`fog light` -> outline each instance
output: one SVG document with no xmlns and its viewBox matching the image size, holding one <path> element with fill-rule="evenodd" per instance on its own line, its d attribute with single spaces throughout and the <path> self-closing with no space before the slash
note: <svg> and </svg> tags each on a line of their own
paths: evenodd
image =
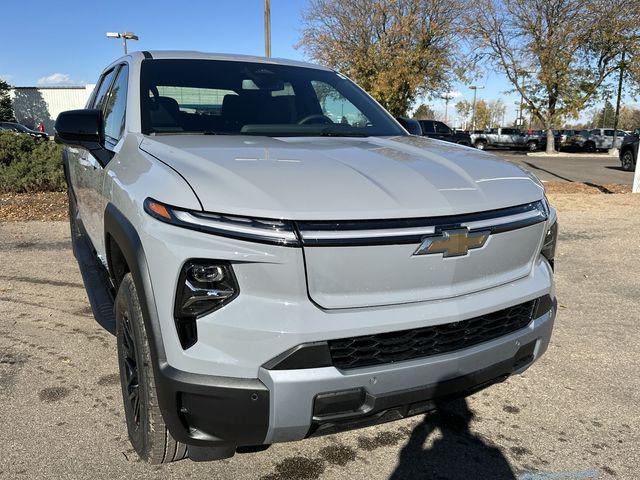
<svg viewBox="0 0 640 480">
<path fill-rule="evenodd" d="M 190 260 L 184 264 L 178 282 L 174 310 L 177 331 L 182 346 L 185 350 L 197 342 L 196 319 L 220 308 L 234 299 L 240 291 L 231 266 L 228 262 L 209 260 Z"/>
</svg>

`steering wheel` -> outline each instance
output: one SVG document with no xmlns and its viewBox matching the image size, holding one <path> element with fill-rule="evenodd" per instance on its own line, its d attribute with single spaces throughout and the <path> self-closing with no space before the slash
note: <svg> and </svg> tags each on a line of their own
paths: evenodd
<svg viewBox="0 0 640 480">
<path fill-rule="evenodd" d="M 303 118 L 297 122 L 298 125 L 313 124 L 332 124 L 334 123 L 330 118 L 323 114 L 312 114 Z"/>
</svg>

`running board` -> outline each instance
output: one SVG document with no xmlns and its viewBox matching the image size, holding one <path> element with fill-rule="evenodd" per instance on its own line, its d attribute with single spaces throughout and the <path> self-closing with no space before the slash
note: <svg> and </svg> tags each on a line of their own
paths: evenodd
<svg viewBox="0 0 640 480">
<path fill-rule="evenodd" d="M 114 310 L 114 296 L 107 270 L 97 258 L 91 243 L 86 234 L 79 218 L 70 219 L 73 254 L 77 261 L 93 315 L 98 324 L 114 336 L 116 331 L 116 324 Z"/>
</svg>

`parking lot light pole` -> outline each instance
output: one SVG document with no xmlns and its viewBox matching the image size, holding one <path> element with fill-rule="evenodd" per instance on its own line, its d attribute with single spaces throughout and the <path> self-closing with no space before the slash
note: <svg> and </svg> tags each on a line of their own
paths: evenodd
<svg viewBox="0 0 640 480">
<path fill-rule="evenodd" d="M 107 32 L 106 34 L 107 38 L 121 38 L 123 46 L 125 56 L 128 52 L 127 44 L 127 40 L 139 40 L 139 37 L 135 33 L 131 32 L 121 32 L 123 33 L 115 32 Z"/>
</svg>

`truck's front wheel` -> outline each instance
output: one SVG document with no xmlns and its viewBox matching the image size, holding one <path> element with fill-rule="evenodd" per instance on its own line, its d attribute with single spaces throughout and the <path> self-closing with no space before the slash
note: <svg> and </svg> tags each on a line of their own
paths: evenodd
<svg viewBox="0 0 640 480">
<path fill-rule="evenodd" d="M 474 145 L 475 147 L 476 148 L 480 150 L 485 150 L 486 148 L 486 142 L 484 141 L 478 140 L 480 141 L 476 141 Z"/>
<path fill-rule="evenodd" d="M 167 429 L 158 406 L 154 377 L 146 331 L 136 289 L 131 274 L 127 273 L 119 286 L 115 304 L 117 349 L 125 415 L 129 437 L 132 445 L 141 458 L 153 464 L 167 463 L 185 458 L 187 454 L 187 447 L 173 438 Z"/>
</svg>

